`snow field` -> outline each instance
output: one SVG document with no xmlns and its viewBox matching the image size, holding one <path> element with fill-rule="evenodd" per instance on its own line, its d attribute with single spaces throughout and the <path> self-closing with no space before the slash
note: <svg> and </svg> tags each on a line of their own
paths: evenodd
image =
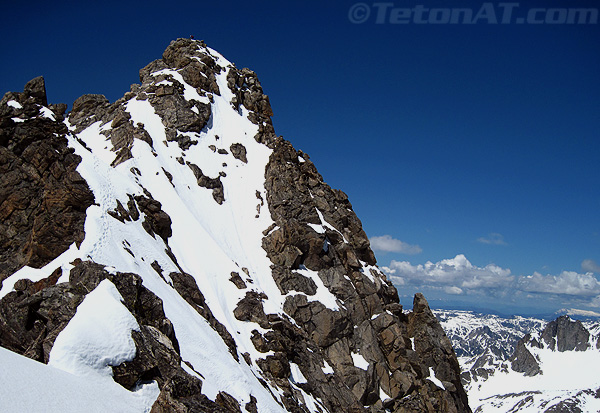
<svg viewBox="0 0 600 413">
<path fill-rule="evenodd" d="M 83 380 L 79 377 L 60 369 L 40 363 L 0 347 L 0 363 L 2 370 L 0 377 L 0 412 L 18 412 L 41 413 L 53 412 L 70 413 L 80 413 L 84 411 L 90 413 L 102 413 L 111 412 L 116 413 L 149 412 L 152 404 L 158 395 L 159 390 L 156 383 L 148 384 L 134 392 L 128 391 L 111 379 L 87 379 Z"/>
</svg>

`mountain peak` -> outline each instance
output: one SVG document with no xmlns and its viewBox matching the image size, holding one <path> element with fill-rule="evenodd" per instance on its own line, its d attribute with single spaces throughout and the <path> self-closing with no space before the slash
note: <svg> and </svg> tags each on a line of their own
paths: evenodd
<svg viewBox="0 0 600 413">
<path fill-rule="evenodd" d="M 270 102 L 253 70 L 238 68 L 199 40 L 177 39 L 169 45 L 161 57 L 140 70 L 140 82 L 112 104 L 102 95 L 82 95 L 64 120 L 57 106 L 47 106 L 42 95 L 43 80 L 31 81 L 24 94 L 7 94 L 0 104 L 0 167 L 0 189 L 9 196 L 1 206 L 3 244 L 9 248 L 1 254 L 0 346 L 74 374 L 82 374 L 94 383 L 119 383 L 113 397 L 134 397 L 139 405 L 131 411 L 300 411 L 470 411 L 453 349 L 423 296 L 416 296 L 413 313 L 403 313 L 395 287 L 378 268 L 363 227 L 345 193 L 329 188 L 308 156 L 274 133 Z"/>
<path fill-rule="evenodd" d="M 556 350 L 560 352 L 569 351 L 586 351 L 589 347 L 589 331 L 582 325 L 581 321 L 572 321 L 568 315 L 564 315 L 547 324 L 541 334 L 541 338 L 551 350 Z"/>
</svg>

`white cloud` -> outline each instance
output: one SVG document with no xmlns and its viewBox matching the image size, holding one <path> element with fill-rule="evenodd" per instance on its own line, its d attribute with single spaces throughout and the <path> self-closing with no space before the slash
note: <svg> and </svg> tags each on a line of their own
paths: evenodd
<svg viewBox="0 0 600 413">
<path fill-rule="evenodd" d="M 532 275 L 524 277 L 520 277 L 517 286 L 520 290 L 532 292 L 573 295 L 582 296 L 594 296 L 600 294 L 600 282 L 590 273 L 580 274 L 573 271 L 564 271 L 558 275 L 543 275 L 537 272 Z"/>
<path fill-rule="evenodd" d="M 496 233 L 489 233 L 487 237 L 481 237 L 477 239 L 477 241 L 484 244 L 497 245 L 507 245 L 502 234 Z"/>
<path fill-rule="evenodd" d="M 449 287 L 445 287 L 444 292 L 451 295 L 459 295 L 463 294 L 463 290 L 461 288 L 454 286 L 447 286 Z"/>
<path fill-rule="evenodd" d="M 557 275 L 546 275 L 536 272 L 528 276 L 518 276 L 512 275 L 511 270 L 490 263 L 484 267 L 474 266 L 464 255 L 460 254 L 451 259 L 447 259 L 434 263 L 428 261 L 424 264 L 414 265 L 407 261 L 398 261 L 392 260 L 389 266 L 381 268 L 392 282 L 399 286 L 414 286 L 442 291 L 450 295 L 478 295 L 492 297 L 511 296 L 515 299 L 520 296 L 531 300 L 548 299 L 559 299 L 572 304 L 578 303 L 587 307 L 600 307 L 600 282 L 591 271 L 583 274 L 572 271 L 564 271 Z"/>
<path fill-rule="evenodd" d="M 593 260 L 589 259 L 585 259 L 584 261 L 583 259 L 581 266 L 584 271 L 589 272 L 600 273 L 600 265 L 599 265 Z"/>
<path fill-rule="evenodd" d="M 388 274 L 394 283 L 430 286 L 441 286 L 450 287 L 454 294 L 459 294 L 458 290 L 488 288 L 500 288 L 509 286 L 514 280 L 510 270 L 491 264 L 484 267 L 473 266 L 464 255 L 460 254 L 454 258 L 442 260 L 436 263 L 428 262 L 422 265 L 413 265 L 408 262 L 392 260 L 389 267 L 383 267 L 384 272 Z"/>
<path fill-rule="evenodd" d="M 400 240 L 396 239 L 389 235 L 384 235 L 382 236 L 375 236 L 370 238 L 371 247 L 374 251 L 403 253 L 404 254 L 413 255 L 421 253 L 422 251 L 421 247 L 417 245 L 412 245 L 404 242 Z"/>
</svg>

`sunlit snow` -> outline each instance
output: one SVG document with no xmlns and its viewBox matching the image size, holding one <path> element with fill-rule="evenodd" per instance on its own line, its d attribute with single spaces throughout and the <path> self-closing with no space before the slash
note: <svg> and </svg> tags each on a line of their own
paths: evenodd
<svg viewBox="0 0 600 413">
<path fill-rule="evenodd" d="M 426 378 L 429 380 L 437 386 L 443 390 L 445 390 L 445 388 L 443 384 L 436 376 L 434 371 L 432 367 L 429 367 L 429 376 Z"/>
<path fill-rule="evenodd" d="M 354 365 L 359 368 L 364 370 L 368 370 L 369 364 L 366 360 L 361 354 L 357 353 L 351 353 Z"/>
<path fill-rule="evenodd" d="M 87 295 L 78 307 L 75 315 L 57 337 L 50 353 L 48 364 L 78 376 L 99 375 L 112 377 L 112 371 L 111 366 L 117 366 L 124 362 L 133 360 L 136 353 L 136 347 L 131 335 L 131 330 L 139 330 L 139 325 L 133 316 L 122 303 L 122 298 L 114 285 L 110 281 L 105 279 L 93 290 Z"/>
<path fill-rule="evenodd" d="M 0 377 L 0 409 L 4 412 L 46 412 L 79 413 L 83 411 L 90 413 L 148 413 L 158 395 L 159 390 L 157 383 L 148 384 L 133 392 L 127 390 L 112 380 L 82 378 L 57 368 L 40 363 L 0 347 L 0 363 L 2 370 Z"/>
<path fill-rule="evenodd" d="M 7 103 L 8 106 L 18 109 L 22 109 L 22 105 L 16 101 L 12 100 L 9 100 Z"/>
</svg>

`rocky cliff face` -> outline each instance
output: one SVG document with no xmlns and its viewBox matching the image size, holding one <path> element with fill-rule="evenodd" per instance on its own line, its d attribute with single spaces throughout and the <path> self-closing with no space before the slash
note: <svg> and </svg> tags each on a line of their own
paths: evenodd
<svg viewBox="0 0 600 413">
<path fill-rule="evenodd" d="M 0 282 L 25 265 L 41 267 L 66 250 L 73 242 L 82 243 L 84 236 L 83 227 L 86 209 L 95 200 L 84 179 L 75 171 L 80 159 L 68 145 L 66 136 L 67 128 L 63 121 L 66 105 L 47 105 L 44 79 L 39 77 L 27 83 L 23 93 L 7 93 L 0 103 L 0 243 Z"/>
<path fill-rule="evenodd" d="M 132 393 L 154 388 L 141 410 L 190 412 L 195 411 L 470 412 L 453 348 L 422 296 L 416 295 L 412 312 L 404 312 L 395 288 L 377 268 L 373 251 L 345 193 L 329 188 L 307 155 L 274 133 L 271 107 L 254 72 L 236 67 L 200 41 L 180 39 L 171 43 L 161 58 L 140 70 L 140 82 L 113 104 L 101 95 L 83 95 L 65 119 L 65 105 L 48 105 L 42 77 L 29 82 L 22 93 L 7 93 L 0 103 L 0 282 L 0 346 L 75 374 L 109 368 L 110 378 Z M 105 296 L 116 293 L 130 320 L 131 355 L 116 357 L 114 342 L 96 356 L 84 350 L 91 340 L 78 325 L 86 325 L 86 304 Z"/>
</svg>

